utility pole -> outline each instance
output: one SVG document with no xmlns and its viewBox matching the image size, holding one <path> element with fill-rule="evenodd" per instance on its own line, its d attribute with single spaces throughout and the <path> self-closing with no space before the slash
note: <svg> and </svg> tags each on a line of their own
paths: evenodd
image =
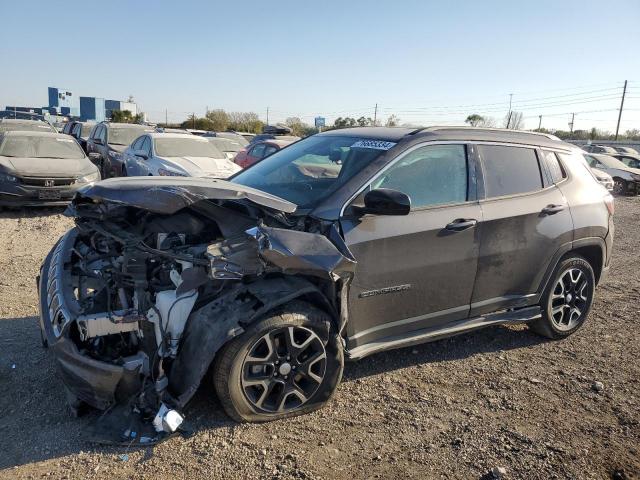
<svg viewBox="0 0 640 480">
<path fill-rule="evenodd" d="M 572 118 L 570 123 L 569 121 L 570 130 L 571 135 L 573 133 L 574 125 L 575 113 L 572 113 Z"/>
<path fill-rule="evenodd" d="M 509 101 L 509 105 L 508 118 L 507 122 L 506 129 L 509 129 L 510 125 L 510 121 L 512 116 L 512 101 L 513 93 L 510 93 L 509 96 L 510 97 Z"/>
<path fill-rule="evenodd" d="M 538 130 L 540 130 L 541 129 L 542 115 L 539 115 L 539 123 Z"/>
<path fill-rule="evenodd" d="M 168 111 L 165 107 L 165 127 L 167 127 L 168 123 Z"/>
<path fill-rule="evenodd" d="M 627 80 L 625 80 L 624 85 L 619 112 L 618 120 L 616 129 L 615 140 L 618 140 L 618 136 L 621 118 L 626 92 L 627 84 Z"/>
<path fill-rule="evenodd" d="M 512 116 L 512 112 L 510 111 L 509 110 L 507 123 L 506 128 L 507 129 L 509 129 L 510 125 L 510 121 Z"/>
<path fill-rule="evenodd" d="M 192 119 L 193 129 L 195 129 L 195 122 L 196 118 L 195 116 L 195 112 L 192 112 Z"/>
<path fill-rule="evenodd" d="M 269 125 L 269 107 L 267 107 L 266 112 L 266 125 Z"/>
<path fill-rule="evenodd" d="M 378 105 L 376 102 L 375 106 L 374 115 L 374 119 L 373 126 L 376 126 L 377 117 L 377 113 Z"/>
</svg>

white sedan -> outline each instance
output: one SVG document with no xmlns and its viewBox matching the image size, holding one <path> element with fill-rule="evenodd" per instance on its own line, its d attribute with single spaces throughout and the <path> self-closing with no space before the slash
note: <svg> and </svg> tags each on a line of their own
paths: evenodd
<svg viewBox="0 0 640 480">
<path fill-rule="evenodd" d="M 205 138 L 193 135 L 187 135 L 175 133 L 147 133 L 137 138 L 125 151 L 123 155 L 123 176 L 182 176 L 226 178 L 240 170 L 241 168 L 228 159 L 219 149 Z"/>
</svg>

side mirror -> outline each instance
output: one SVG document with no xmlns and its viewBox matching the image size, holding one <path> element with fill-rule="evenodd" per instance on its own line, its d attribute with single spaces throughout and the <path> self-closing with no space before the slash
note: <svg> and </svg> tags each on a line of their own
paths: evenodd
<svg viewBox="0 0 640 480">
<path fill-rule="evenodd" d="M 101 139 L 99 138 L 94 138 L 94 143 L 99 145 L 103 145 L 103 143 Z"/>
<path fill-rule="evenodd" d="M 89 159 L 94 163 L 99 162 L 101 159 L 101 154 L 93 152 L 91 153 L 89 153 Z"/>
<path fill-rule="evenodd" d="M 379 215 L 406 215 L 410 212 L 411 206 L 411 201 L 408 195 L 402 192 L 391 189 L 379 188 L 368 192 L 364 197 L 364 206 L 357 209 L 360 213 Z"/>
<path fill-rule="evenodd" d="M 145 160 L 149 159 L 148 158 L 148 156 L 146 152 L 142 150 L 136 150 L 133 152 L 134 156 L 144 159 Z"/>
</svg>

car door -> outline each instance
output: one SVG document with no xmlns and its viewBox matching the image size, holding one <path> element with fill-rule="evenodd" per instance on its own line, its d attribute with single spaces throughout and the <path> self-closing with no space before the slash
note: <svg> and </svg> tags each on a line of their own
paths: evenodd
<svg viewBox="0 0 640 480">
<path fill-rule="evenodd" d="M 573 240 L 573 222 L 567 201 L 559 188 L 549 180 L 549 174 L 542 157 L 543 153 L 535 147 L 498 144 L 478 144 L 478 150 L 482 166 L 481 201 L 483 222 L 480 228 L 480 249 L 477 273 L 472 299 L 471 317 L 505 308 L 524 306 L 531 304 L 549 264 L 561 247 Z"/>
<path fill-rule="evenodd" d="M 477 228 L 481 220 L 481 210 L 476 200 L 475 179 L 475 163 L 472 146 L 461 144 L 421 144 L 400 155 L 393 163 L 371 182 L 367 189 L 387 188 L 403 192 L 411 198 L 411 212 L 406 216 L 349 216 L 352 207 L 347 208 L 341 222 L 346 243 L 357 260 L 356 271 L 349 291 L 349 322 L 347 328 L 350 348 L 442 325 L 468 316 L 476 271 L 479 246 Z M 356 205 L 360 202 L 363 192 L 350 205 Z"/>
<path fill-rule="evenodd" d="M 157 162 L 154 162 L 152 156 L 151 140 L 149 136 L 145 135 L 142 143 L 140 147 L 140 151 L 144 156 L 137 156 L 137 165 L 139 169 L 139 175 L 145 176 L 150 175 L 158 175 L 158 166 Z"/>
<path fill-rule="evenodd" d="M 140 164 L 142 160 L 136 154 L 141 148 L 145 138 L 145 135 L 139 137 L 125 150 L 124 155 L 124 160 L 128 176 L 138 176 L 142 175 L 142 169 Z"/>
</svg>

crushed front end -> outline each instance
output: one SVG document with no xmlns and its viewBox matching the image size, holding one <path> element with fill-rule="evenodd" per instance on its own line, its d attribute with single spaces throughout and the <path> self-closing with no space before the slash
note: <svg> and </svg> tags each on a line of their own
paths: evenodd
<svg viewBox="0 0 640 480">
<path fill-rule="evenodd" d="M 61 238 L 44 261 L 38 281 L 43 342 L 51 348 L 71 407 L 76 410 L 84 404 L 109 412 L 99 422 L 94 441 L 154 443 L 174 433 L 181 426 L 183 408 L 196 391 L 217 351 L 230 339 L 243 332 L 244 327 L 280 303 L 301 296 L 312 298 L 339 317 L 339 290 L 347 285 L 355 263 L 334 226 L 291 215 L 296 206 L 280 199 L 225 182 L 196 179 L 139 179 L 103 181 L 77 195 L 66 214 L 73 216 L 76 226 Z"/>
</svg>

